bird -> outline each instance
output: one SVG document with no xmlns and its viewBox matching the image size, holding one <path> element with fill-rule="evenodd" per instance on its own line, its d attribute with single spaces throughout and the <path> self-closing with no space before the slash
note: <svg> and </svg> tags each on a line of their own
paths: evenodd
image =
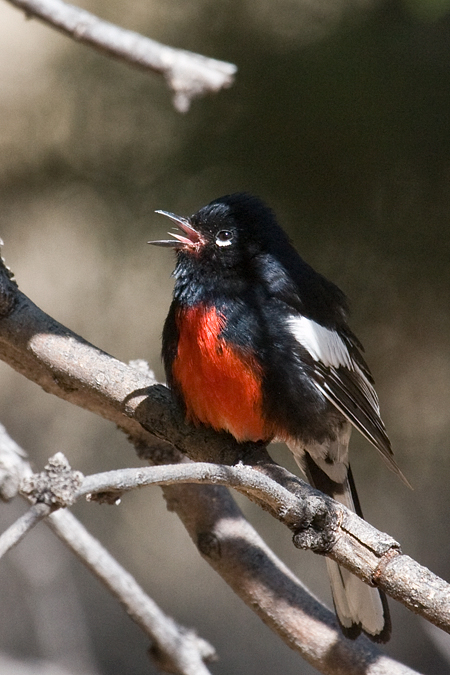
<svg viewBox="0 0 450 675">
<path fill-rule="evenodd" d="M 354 426 L 381 454 L 392 470 L 407 482 L 393 458 L 393 453 L 380 412 L 372 376 L 362 355 L 363 347 L 348 325 L 348 302 L 343 292 L 302 259 L 270 208 L 260 199 L 247 193 L 234 193 L 215 199 L 188 218 L 158 209 L 178 227 L 178 231 L 169 233 L 172 238 L 147 243 L 174 249 L 176 253 L 173 297 L 162 333 L 162 356 L 168 385 L 182 408 L 188 422 L 231 433 L 237 441 L 284 441 L 293 454 L 298 465 L 313 486 L 363 517 L 348 458 L 351 431 Z M 388 642 L 391 631 L 389 609 L 384 593 L 376 587 L 371 587 L 327 557 L 327 564 L 336 616 L 345 636 L 353 640 L 362 632 L 375 642 Z"/>
</svg>

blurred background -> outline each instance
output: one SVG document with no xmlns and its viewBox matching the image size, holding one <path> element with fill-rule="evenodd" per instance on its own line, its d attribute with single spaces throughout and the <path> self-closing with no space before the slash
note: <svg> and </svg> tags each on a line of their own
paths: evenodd
<svg viewBox="0 0 450 675">
<path fill-rule="evenodd" d="M 123 360 L 145 358 L 161 380 L 160 333 L 171 295 L 173 259 L 171 252 L 147 247 L 147 240 L 164 236 L 168 225 L 155 208 L 188 215 L 219 195 L 244 190 L 257 194 L 272 206 L 305 259 L 347 292 L 352 304 L 352 327 L 362 341 L 377 384 L 383 416 L 399 463 L 415 489 L 409 492 L 356 432 L 351 443 L 354 470 L 366 519 L 401 542 L 404 551 L 442 577 L 450 579 L 449 495 L 450 451 L 450 0 L 189 0 L 85 0 L 79 4 L 106 19 L 172 45 L 238 64 L 236 86 L 215 96 L 196 101 L 187 115 L 177 114 L 163 80 L 129 68 L 74 42 L 0 1 L 0 234 L 5 243 L 3 253 L 21 288 L 41 308 L 97 346 Z M 0 667 L 11 675 L 32 662 L 32 672 L 96 675 L 156 673 L 145 654 L 149 644 L 116 603 L 46 529 L 42 524 L 0 562 Z M 210 668 L 216 674 L 316 673 L 274 635 L 234 595 L 199 556 L 175 516 L 168 512 L 157 487 L 126 496 L 119 507 L 78 504 L 74 511 L 165 610 L 215 644 L 221 660 Z M 139 463 L 131 447 L 112 425 L 52 397 L 0 363 L 0 420 L 40 471 L 49 456 L 60 450 L 85 474 Z M 392 600 L 393 636 L 386 653 L 427 674 L 450 672 L 448 636 L 435 631 Z M 311 554 L 294 550 L 287 530 L 241 498 L 239 502 L 253 524 L 275 550 L 321 599 L 330 602 L 324 562 Z M 0 507 L 0 529 L 14 521 L 26 507 L 19 500 Z M 273 457 L 295 471 L 288 452 L 274 447 Z"/>
</svg>

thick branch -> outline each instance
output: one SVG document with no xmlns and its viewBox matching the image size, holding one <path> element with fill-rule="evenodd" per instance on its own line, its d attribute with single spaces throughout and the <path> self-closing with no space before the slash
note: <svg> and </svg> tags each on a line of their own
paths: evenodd
<svg viewBox="0 0 450 675">
<path fill-rule="evenodd" d="M 143 455 L 155 462 L 173 462 L 182 457 L 145 430 L 143 425 L 157 436 L 166 439 L 193 458 L 229 463 L 243 456 L 265 465 L 269 461 L 261 449 L 250 444 L 240 446 L 228 435 L 215 433 L 207 429 L 194 429 L 185 425 L 167 390 L 160 386 L 149 387 L 153 382 L 151 377 L 114 359 L 90 345 L 46 315 L 18 291 L 7 270 L 3 267 L 0 271 L 0 357 L 17 370 L 49 392 L 110 419 L 126 431 Z M 407 673 L 412 671 L 383 656 L 379 649 L 363 638 L 351 643 L 340 635 L 334 616 L 309 594 L 287 568 L 275 556 L 245 520 L 228 492 L 220 486 L 174 485 L 164 489 L 169 508 L 177 512 L 201 553 L 250 607 L 293 648 L 298 649 L 307 660 L 324 673 L 354 675 Z M 274 466 L 281 477 L 292 485 L 302 485 L 301 481 Z"/>
<path fill-rule="evenodd" d="M 202 56 L 188 51 L 175 49 L 161 44 L 132 31 L 126 30 L 103 20 L 84 10 L 59 0 L 6 0 L 16 7 L 25 11 L 28 17 L 36 17 L 76 40 L 86 44 L 136 67 L 163 74 L 174 93 L 174 106 L 181 112 L 187 111 L 193 98 L 218 91 L 223 88 L 231 86 L 237 69 L 235 65 Z"/>
</svg>

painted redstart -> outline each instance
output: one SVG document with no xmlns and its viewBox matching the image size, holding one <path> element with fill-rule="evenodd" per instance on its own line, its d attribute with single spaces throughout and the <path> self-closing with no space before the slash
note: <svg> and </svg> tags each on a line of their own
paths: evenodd
<svg viewBox="0 0 450 675">
<path fill-rule="evenodd" d="M 287 444 L 299 466 L 315 487 L 362 515 L 348 460 L 348 447 L 352 425 L 356 427 L 380 452 L 391 468 L 403 477 L 394 460 L 390 443 L 380 416 L 378 400 L 370 372 L 361 354 L 362 346 L 347 324 L 347 301 L 341 290 L 314 270 L 299 256 L 271 210 L 256 197 L 238 193 L 216 199 L 189 218 L 158 210 L 177 224 L 182 233 L 171 233 L 173 239 L 148 243 L 175 248 L 177 257 L 173 300 L 164 326 L 162 352 L 168 384 L 184 408 L 187 420 L 230 432 L 238 441 L 281 440 Z M 386 642 L 390 635 L 390 619 L 385 595 L 377 589 L 370 587 L 331 560 L 327 560 L 335 609 L 344 634 L 353 639 L 363 631 L 374 641 Z"/>
</svg>

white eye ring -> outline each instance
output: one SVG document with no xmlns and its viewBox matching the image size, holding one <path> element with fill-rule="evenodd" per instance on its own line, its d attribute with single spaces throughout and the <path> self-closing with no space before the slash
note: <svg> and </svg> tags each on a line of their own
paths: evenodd
<svg viewBox="0 0 450 675">
<path fill-rule="evenodd" d="M 225 247 L 231 245 L 233 240 L 233 233 L 227 230 L 223 230 L 218 233 L 215 242 L 218 246 Z"/>
</svg>

